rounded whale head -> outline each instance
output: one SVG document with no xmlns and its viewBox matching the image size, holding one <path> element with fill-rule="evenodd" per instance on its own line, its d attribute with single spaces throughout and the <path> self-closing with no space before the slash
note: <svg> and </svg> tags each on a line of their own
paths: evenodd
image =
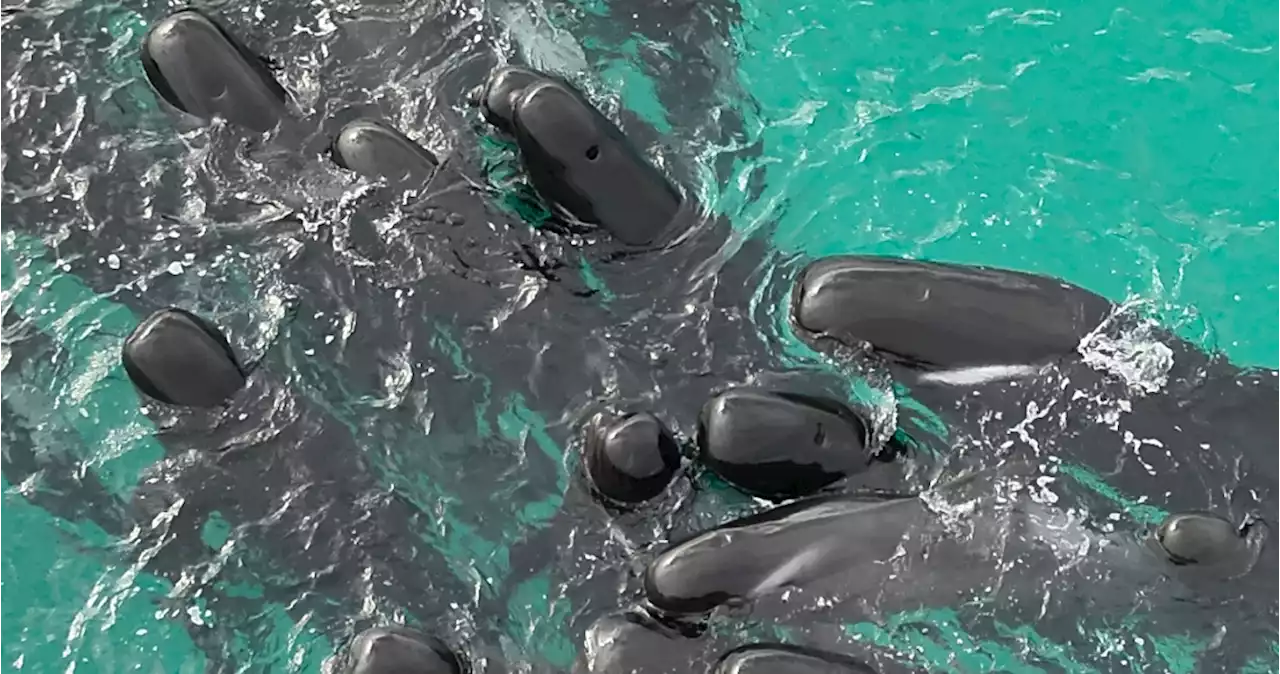
<svg viewBox="0 0 1280 674">
<path fill-rule="evenodd" d="M 485 120 L 500 131 L 509 135 L 514 134 L 514 107 L 516 99 L 522 94 L 527 87 L 536 82 L 552 80 L 550 76 L 534 70 L 517 66 L 508 66 L 494 71 L 485 86 L 480 98 L 481 109 Z"/>
<path fill-rule="evenodd" d="M 530 180 L 542 198 L 577 220 L 599 226 L 621 242 L 631 245 L 647 245 L 657 240 L 673 221 L 681 207 L 682 197 L 672 184 L 632 146 L 621 130 L 565 82 L 544 80 L 525 87 L 514 103 L 513 124 L 517 145 Z"/>
<path fill-rule="evenodd" d="M 438 638 L 401 627 L 388 626 L 372 628 L 361 633 L 352 641 L 348 656 L 348 665 L 343 674 L 463 674 L 469 670 L 463 660 Z"/>
<path fill-rule="evenodd" d="M 585 431 L 584 460 L 588 474 L 596 491 L 611 501 L 627 504 L 640 503 L 654 498 L 664 491 L 673 478 L 680 465 L 680 453 L 675 439 L 668 428 L 654 414 L 636 413 L 611 421 L 598 416 Z"/>
<path fill-rule="evenodd" d="M 157 22 L 144 37 L 141 56 L 147 79 L 160 97 L 174 108 L 205 120 L 221 117 L 237 126 L 264 133 L 276 127 L 285 113 L 287 95 L 263 61 L 213 18 L 196 9 L 182 9 Z"/>
<path fill-rule="evenodd" d="M 439 163 L 435 156 L 399 131 L 377 120 L 361 118 L 348 123 L 339 131 L 332 144 L 333 158 L 339 166 L 367 177 L 384 179 L 390 184 L 408 187 L 420 187 L 429 181 Z"/>
<path fill-rule="evenodd" d="M 875 670 L 864 662 L 843 654 L 787 644 L 753 644 L 736 648 L 726 653 L 720 658 L 711 674 L 877 674 Z"/>
<path fill-rule="evenodd" d="M 1192 512 L 1171 514 L 1153 534 L 1152 539 L 1157 549 L 1173 564 L 1180 566 L 1226 567 L 1248 567 L 1253 556 L 1246 530 L 1219 516 L 1207 513 Z"/>
<path fill-rule="evenodd" d="M 696 657 L 700 642 L 688 638 L 640 610 L 629 609 L 616 613 L 607 614 L 596 620 L 585 632 L 581 649 L 572 669 L 572 674 L 617 674 L 629 672 L 643 672 L 647 674 L 685 674 L 690 671 L 690 663 Z"/>
<path fill-rule="evenodd" d="M 247 377 L 229 343 L 221 331 L 202 318 L 182 309 L 168 308 L 154 313 L 142 321 L 125 341 L 122 350 L 123 366 L 134 385 L 145 394 L 163 403 L 193 407 L 214 407 L 226 401 L 243 388 Z"/>
<path fill-rule="evenodd" d="M 702 462 L 722 478 L 744 492 L 769 499 L 789 499 L 812 494 L 847 476 L 862 472 L 876 460 L 867 423 L 852 410 L 835 400 L 800 394 L 741 387 L 722 392 L 706 402 L 699 416 L 698 446 Z"/>
</svg>

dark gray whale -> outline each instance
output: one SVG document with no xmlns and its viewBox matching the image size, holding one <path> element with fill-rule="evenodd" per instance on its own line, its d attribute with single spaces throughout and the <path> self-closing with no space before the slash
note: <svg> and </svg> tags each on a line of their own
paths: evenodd
<svg viewBox="0 0 1280 674">
<path fill-rule="evenodd" d="M 465 674 L 469 669 L 468 663 L 457 655 L 447 644 L 435 637 L 399 627 L 377 627 L 365 631 L 356 636 L 345 654 L 341 674 Z"/>
<path fill-rule="evenodd" d="M 1279 403 L 1276 371 L 1239 367 L 1160 328 L 1140 334 L 1126 333 L 1125 318 L 1111 302 L 1082 288 L 1049 278 L 1005 270 L 861 256 L 845 256 L 815 261 L 802 271 L 793 289 L 792 316 L 797 332 L 816 346 L 865 349 L 884 362 L 913 399 L 931 409 L 956 435 L 997 445 L 971 453 L 1029 452 L 1087 466 L 1121 491 L 1169 511 L 1221 509 L 1239 519 L 1250 512 L 1273 515 L 1277 497 L 1276 408 Z M 1158 391 L 1138 391 L 1112 368 L 1085 362 L 1090 342 L 1122 339 L 1156 341 L 1155 352 L 1167 355 Z"/>
<path fill-rule="evenodd" d="M 1139 612 L 1149 634 L 1197 633 L 1223 618 L 1257 620 L 1266 616 L 1265 602 L 1248 600 L 1261 550 L 1271 536 L 1265 526 L 1240 526 L 1212 515 L 1192 514 L 1175 515 L 1157 531 L 1104 533 L 1043 502 L 1035 467 L 1012 462 L 992 471 L 972 474 L 918 496 L 850 493 L 799 500 L 674 543 L 650 562 L 644 580 L 646 602 L 668 617 L 697 622 L 715 613 L 749 611 L 752 619 L 787 624 L 856 622 L 932 606 L 954 607 L 970 612 L 971 632 L 991 619 L 1008 625 L 1033 624 L 1041 636 L 1072 646 L 1084 630 Z M 1229 631 L 1254 654 L 1261 644 L 1256 635 Z M 1094 654 L 1088 661 L 1100 666 L 1107 657 Z"/>
<path fill-rule="evenodd" d="M 237 125 L 262 134 L 276 127 L 286 114 L 288 93 L 275 79 L 264 62 L 215 19 L 197 10 L 187 9 L 176 12 L 153 25 L 143 40 L 142 60 L 146 74 L 162 100 L 179 110 L 205 120 L 222 117 Z"/>
</svg>

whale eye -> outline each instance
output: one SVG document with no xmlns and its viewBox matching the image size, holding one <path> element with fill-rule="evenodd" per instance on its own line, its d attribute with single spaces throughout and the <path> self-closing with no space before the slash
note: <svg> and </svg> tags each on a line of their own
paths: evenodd
<svg viewBox="0 0 1280 674">
<path fill-rule="evenodd" d="M 594 161 L 598 158 L 599 154 L 599 148 L 597 145 L 593 145 L 587 148 L 585 155 L 588 160 Z"/>
</svg>

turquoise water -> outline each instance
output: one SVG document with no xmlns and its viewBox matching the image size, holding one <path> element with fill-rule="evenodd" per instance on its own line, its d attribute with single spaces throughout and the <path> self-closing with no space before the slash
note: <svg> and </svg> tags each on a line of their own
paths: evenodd
<svg viewBox="0 0 1280 674">
<path fill-rule="evenodd" d="M 743 22 L 731 32 L 737 79 L 751 98 L 741 109 L 763 154 L 736 167 L 734 180 L 698 186 L 711 206 L 746 231 L 773 226 L 773 245 L 784 254 L 874 253 L 994 265 L 1053 274 L 1118 300 L 1144 299 L 1164 322 L 1242 365 L 1277 366 L 1278 243 L 1277 10 L 1274 4 L 1113 5 L 1099 2 L 1041 7 L 972 4 L 743 2 Z M 201 672 L 208 664 L 182 624 L 219 626 L 219 615 L 124 561 L 118 538 L 83 519 L 53 516 L 37 497 L 57 489 L 38 480 L 5 486 L 3 506 L 3 667 L 29 672 Z M 137 319 L 113 297 L 100 297 L 59 266 L 54 235 L 35 242 L 4 219 L 4 395 L 7 406 L 38 431 L 29 441 L 5 433 L 5 442 L 33 442 L 47 452 L 83 461 L 109 492 L 124 494 L 161 451 L 149 436 L 154 431 L 113 360 L 120 340 Z M 266 601 L 253 621 L 222 634 L 242 671 L 316 672 L 334 648 L 315 625 L 294 622 L 280 605 Z M 932 671 L 1026 671 L 1006 647 L 976 643 L 950 665 L 943 664 L 965 638 L 943 613 L 900 618 L 901 630 L 850 629 L 933 662 Z M 627 106 L 659 121 L 664 114 L 633 55 L 655 45 L 625 42 L 598 46 L 590 64 Z M 1203 641 L 1194 636 L 1136 645 L 1121 632 L 1096 639 L 1133 655 L 1134 672 L 1191 672 Z M 512 603 L 512 634 L 521 649 L 561 662 L 575 648 L 556 629 L 555 610 L 519 609 Z M 121 31 L 114 49 L 131 59 L 138 15 L 159 16 L 160 8 L 106 6 L 98 23 L 67 18 L 87 14 L 82 6 L 66 3 L 49 11 L 61 28 L 100 25 Z M 539 426 L 537 415 L 512 398 L 477 412 L 476 428 L 512 440 Z M 147 94 L 136 70 L 121 65 L 108 82 L 146 106 Z M 447 546 L 455 554 L 491 559 L 499 575 L 502 555 L 459 533 Z M 6 207 L 47 194 L 10 188 L 11 174 L 24 161 L 5 146 Z M 527 606 L 555 593 L 536 577 L 513 594 Z M 32 74 L 8 58 L 10 37 L 6 21 L 6 83 L 20 84 Z M 75 72 L 84 53 L 68 50 L 65 62 L 42 64 L 50 72 Z M 14 104 L 6 90 L 6 124 L 37 124 Z M 228 572 L 220 584 L 253 599 L 260 594 Z M 551 517 L 534 504 L 519 512 L 530 527 Z M 763 171 L 763 192 L 751 195 L 746 177 Z M 227 533 L 210 529 L 208 545 L 227 549 Z M 906 624 L 932 620 L 935 632 L 923 636 Z M 1256 671 L 1276 671 L 1274 656 L 1258 660 Z M 53 189 L 74 193 L 77 181 L 64 178 Z M 459 367 L 485 371 L 458 352 Z M 559 451 L 544 438 L 535 439 L 544 452 Z M 100 108 L 88 123 L 109 123 Z M 345 414 L 355 418 L 363 409 L 357 401 Z"/>
</svg>

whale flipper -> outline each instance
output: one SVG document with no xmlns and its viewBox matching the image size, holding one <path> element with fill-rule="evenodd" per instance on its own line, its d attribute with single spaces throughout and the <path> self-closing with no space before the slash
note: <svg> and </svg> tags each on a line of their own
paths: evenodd
<svg viewBox="0 0 1280 674">
<path fill-rule="evenodd" d="M 264 62 L 211 16 L 194 9 L 183 9 L 156 23 L 145 36 L 142 49 L 142 62 L 148 79 L 160 97 L 177 109 L 205 120 L 221 117 L 238 126 L 262 133 L 272 130 L 285 115 L 288 96 Z"/>
</svg>

